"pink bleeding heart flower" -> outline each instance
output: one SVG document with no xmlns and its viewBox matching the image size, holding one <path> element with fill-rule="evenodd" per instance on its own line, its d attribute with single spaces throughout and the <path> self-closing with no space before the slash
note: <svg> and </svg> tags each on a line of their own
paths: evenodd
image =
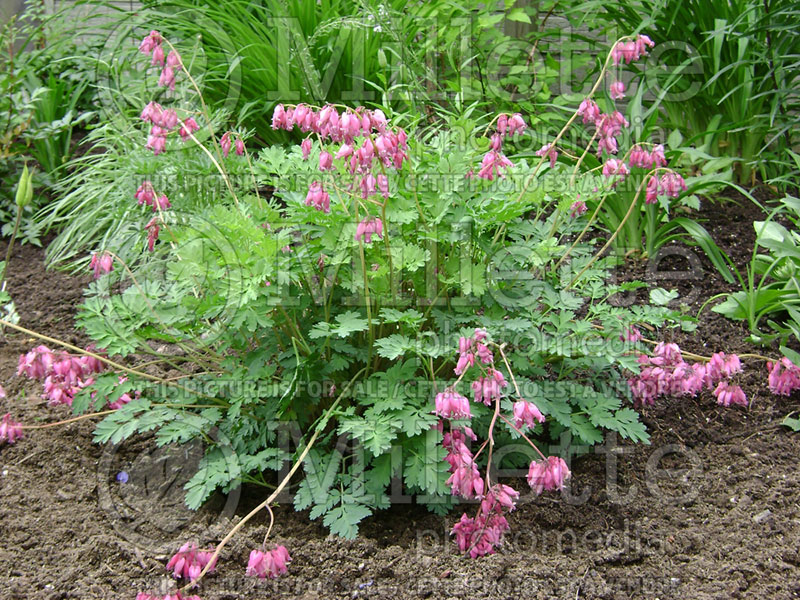
<svg viewBox="0 0 800 600">
<path fill-rule="evenodd" d="M 228 156 L 232 146 L 232 142 L 230 136 L 230 132 L 225 132 L 220 139 L 220 144 L 224 158 Z"/>
<path fill-rule="evenodd" d="M 235 147 L 235 152 L 238 156 L 242 156 L 244 154 L 245 148 L 243 140 L 239 138 L 237 138 L 234 145 Z"/>
<path fill-rule="evenodd" d="M 377 187 L 384 199 L 388 199 L 389 195 L 389 183 L 388 178 L 384 173 L 379 173 L 376 177 Z"/>
<path fill-rule="evenodd" d="M 158 46 L 163 42 L 163 38 L 159 32 L 155 30 L 151 30 L 151 31 L 142 41 L 139 46 L 140 51 L 145 54 L 150 54 Z"/>
<path fill-rule="evenodd" d="M 160 116 L 163 111 L 163 107 L 159 104 L 151 100 L 144 108 L 140 115 L 140 119 L 151 122 L 151 124 L 157 124 L 160 120 Z"/>
<path fill-rule="evenodd" d="M 564 483 L 571 475 L 570 471 L 566 463 L 562 458 L 555 456 L 550 456 L 546 460 L 540 461 L 535 460 L 531 462 L 527 479 L 530 486 L 537 494 L 541 494 L 544 490 L 551 491 L 563 489 Z"/>
<path fill-rule="evenodd" d="M 110 273 L 113 269 L 113 256 L 107 252 L 100 253 L 102 254 L 93 253 L 90 263 L 90 267 L 93 271 L 95 280 L 99 278 L 104 274 Z"/>
<path fill-rule="evenodd" d="M 629 156 L 629 165 L 632 167 L 638 167 L 648 169 L 652 167 L 653 162 L 653 158 L 650 152 L 649 152 L 639 145 L 635 145 L 631 149 Z"/>
<path fill-rule="evenodd" d="M 663 167 L 667 166 L 667 160 L 665 154 L 664 146 L 658 143 L 653 149 L 651 154 L 653 166 L 658 167 Z"/>
<path fill-rule="evenodd" d="M 19 422 L 11 420 L 10 413 L 6 413 L 0 421 L 0 443 L 5 442 L 12 444 L 14 443 L 23 436 L 22 424 Z"/>
<path fill-rule="evenodd" d="M 614 81 L 609 88 L 609 93 L 612 99 L 616 100 L 621 99 L 625 97 L 625 84 L 621 81 Z"/>
<path fill-rule="evenodd" d="M 309 136 L 302 141 L 300 145 L 302 153 L 303 160 L 307 160 L 309 156 L 312 149 L 312 141 Z"/>
<path fill-rule="evenodd" d="M 506 134 L 508 126 L 508 114 L 501 114 L 498 118 L 496 125 L 496 129 L 500 136 L 504 137 Z"/>
<path fill-rule="evenodd" d="M 213 571 L 216 565 L 216 558 L 212 563 L 213 550 L 199 550 L 196 543 L 192 542 L 186 542 L 180 549 L 167 563 L 167 570 L 173 571 L 174 578 L 182 578 L 192 580 L 197 579 L 204 568 L 210 564 L 209 571 Z"/>
<path fill-rule="evenodd" d="M 545 418 L 534 403 L 522 400 L 514 403 L 513 410 L 515 426 L 518 428 L 525 426 L 532 428 L 538 423 L 545 423 Z"/>
<path fill-rule="evenodd" d="M 278 104 L 274 109 L 271 126 L 273 130 L 281 129 L 290 130 L 291 128 L 291 111 L 287 112 L 285 108 L 282 104 Z"/>
<path fill-rule="evenodd" d="M 166 59 L 166 65 L 174 69 L 181 67 L 181 61 L 180 56 L 175 50 L 171 50 L 168 55 Z"/>
<path fill-rule="evenodd" d="M 618 176 L 623 178 L 629 174 L 629 170 L 624 161 L 613 158 L 611 158 L 604 164 L 602 172 L 604 176 L 609 177 Z"/>
<path fill-rule="evenodd" d="M 571 204 L 570 209 L 570 215 L 572 218 L 576 218 L 586 213 L 588 209 L 587 206 L 583 200 L 577 200 Z"/>
<path fill-rule="evenodd" d="M 359 185 L 361 190 L 361 196 L 365 199 L 371 195 L 376 194 L 376 189 L 377 181 L 372 173 L 368 173 L 362 177 Z"/>
<path fill-rule="evenodd" d="M 773 394 L 788 396 L 795 390 L 800 388 L 800 369 L 793 362 L 784 356 L 782 359 L 773 363 L 768 361 L 767 366 L 769 374 L 768 379 L 768 383 L 770 390 Z"/>
<path fill-rule="evenodd" d="M 164 210 L 170 208 L 171 204 L 168 198 L 164 193 L 156 198 L 153 204 L 152 208 L 155 213 L 159 210 Z"/>
<path fill-rule="evenodd" d="M 323 188 L 321 182 L 314 181 L 310 186 L 306 197 L 305 204 L 308 206 L 313 206 L 318 210 L 328 213 L 330 212 L 330 201 L 328 193 Z"/>
<path fill-rule="evenodd" d="M 456 542 L 462 554 L 468 552 L 471 558 L 476 558 L 494 553 L 496 548 L 502 543 L 503 534 L 510 528 L 506 519 L 503 515 L 495 513 L 488 515 L 482 513 L 473 519 L 468 517 L 465 512 L 452 529 L 451 534 L 456 536 Z"/>
<path fill-rule="evenodd" d="M 731 385 L 725 381 L 721 381 L 714 390 L 714 395 L 717 399 L 718 404 L 727 407 L 733 404 L 744 406 L 748 404 L 746 396 L 740 386 L 736 385 Z"/>
<path fill-rule="evenodd" d="M 687 189 L 686 183 L 685 182 L 681 175 L 673 172 L 667 172 L 662 175 L 659 182 L 660 193 L 670 197 L 677 198 L 681 192 Z"/>
<path fill-rule="evenodd" d="M 335 157 L 337 159 L 347 158 L 351 157 L 354 153 L 354 148 L 349 144 L 343 144 L 340 148 Z"/>
<path fill-rule="evenodd" d="M 512 162 L 502 154 L 491 149 L 484 157 L 481 164 L 481 168 L 478 173 L 478 177 L 492 181 L 497 175 L 502 178 L 505 176 L 503 170 L 513 166 Z"/>
<path fill-rule="evenodd" d="M 645 204 L 655 204 L 657 201 L 659 193 L 659 181 L 657 177 L 653 174 L 648 181 L 646 189 Z"/>
<path fill-rule="evenodd" d="M 199 131 L 199 126 L 193 117 L 188 117 L 183 123 L 178 133 L 184 142 L 188 140 L 194 132 Z"/>
<path fill-rule="evenodd" d="M 148 223 L 145 227 L 145 229 L 148 233 L 147 240 L 147 246 L 149 251 L 153 253 L 155 243 L 159 237 L 160 229 L 158 222 L 158 217 L 153 217 Z"/>
<path fill-rule="evenodd" d="M 549 160 L 551 169 L 555 166 L 558 155 L 555 147 L 550 144 L 546 144 L 540 149 L 534 153 L 538 156 L 543 157 L 547 157 Z"/>
<path fill-rule="evenodd" d="M 173 92 L 175 88 L 175 72 L 172 66 L 164 66 L 161 73 L 158 81 L 158 85 L 162 87 L 167 87 Z"/>
<path fill-rule="evenodd" d="M 510 486 L 498 483 L 494 485 L 488 490 L 481 503 L 481 512 L 486 515 L 496 512 L 501 514 L 505 509 L 509 512 L 513 511 L 520 494 Z"/>
<path fill-rule="evenodd" d="M 330 153 L 326 151 L 321 151 L 319 158 L 319 170 L 324 171 L 333 170 L 333 157 Z"/>
<path fill-rule="evenodd" d="M 156 156 L 165 151 L 167 131 L 156 125 L 152 125 L 145 147 L 153 151 L 154 155 Z"/>
<path fill-rule="evenodd" d="M 592 99 L 586 98 L 581 103 L 577 112 L 578 116 L 583 116 L 583 124 L 596 123 L 600 118 L 601 113 L 598 106 Z"/>
<path fill-rule="evenodd" d="M 525 122 L 520 113 L 514 113 L 508 120 L 508 134 L 513 136 L 518 133 L 521 134 L 525 132 L 526 126 Z"/>
<path fill-rule="evenodd" d="M 263 579 L 268 577 L 274 579 L 287 572 L 287 564 L 292 560 L 287 550 L 284 546 L 280 545 L 274 549 L 266 552 L 259 550 L 252 550 L 249 557 L 246 573 L 247 576 L 256 576 Z"/>
<path fill-rule="evenodd" d="M 371 243 L 373 234 L 381 238 L 383 237 L 383 225 L 381 219 L 376 217 L 376 218 L 367 217 L 361 221 L 357 227 L 355 237 L 355 241 L 360 241 L 363 237 L 364 243 Z"/>
<path fill-rule="evenodd" d="M 146 204 L 144 205 L 151 206 L 154 204 L 155 196 L 155 190 L 151 182 L 146 180 L 142 183 L 134 194 L 134 198 L 137 199 L 139 205 Z"/>
<path fill-rule="evenodd" d="M 161 110 L 161 113 L 153 116 L 153 123 L 163 129 L 169 131 L 175 128 L 178 122 L 177 113 L 172 109 Z"/>
<path fill-rule="evenodd" d="M 447 390 L 438 394 L 435 399 L 435 414 L 443 418 L 452 420 L 465 419 L 471 419 L 472 417 L 468 399 L 452 390 Z"/>
<path fill-rule="evenodd" d="M 158 45 L 154 47 L 152 54 L 151 63 L 152 66 L 164 66 L 165 62 L 165 57 L 162 45 Z"/>
</svg>

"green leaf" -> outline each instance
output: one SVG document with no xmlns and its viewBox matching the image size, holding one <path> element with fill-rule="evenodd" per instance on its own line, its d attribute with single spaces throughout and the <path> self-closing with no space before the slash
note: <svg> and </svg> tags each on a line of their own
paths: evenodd
<svg viewBox="0 0 800 600">
<path fill-rule="evenodd" d="M 679 292 L 673 289 L 668 291 L 663 288 L 659 287 L 650 290 L 650 302 L 658 306 L 665 306 L 675 299 L 679 296 Z"/>
<path fill-rule="evenodd" d="M 522 8 L 515 8 L 506 15 L 507 20 L 528 23 L 526 24 L 531 24 L 531 19 Z"/>
<path fill-rule="evenodd" d="M 393 415 L 379 414 L 373 409 L 369 409 L 363 417 L 353 416 L 343 416 L 339 418 L 338 433 L 343 434 L 348 433 L 363 444 L 366 449 L 374 456 L 378 456 L 390 448 L 395 438 L 399 423 Z"/>
<path fill-rule="evenodd" d="M 341 505 L 327 512 L 323 520 L 324 525 L 328 527 L 333 534 L 346 539 L 355 539 L 358 532 L 358 524 L 365 518 L 372 514 L 372 510 L 368 507 L 361 504 L 351 503 L 342 503 Z"/>
<path fill-rule="evenodd" d="M 410 440 L 404 446 L 406 459 L 404 465 L 403 475 L 406 485 L 426 492 L 430 494 L 444 493 L 448 487 L 444 483 L 448 477 L 449 464 L 444 460 L 447 451 L 441 446 L 441 434 L 432 429 Z"/>
<path fill-rule="evenodd" d="M 788 416 L 781 421 L 781 425 L 785 426 L 791 429 L 795 432 L 800 432 L 800 418 L 792 418 Z"/>
<path fill-rule="evenodd" d="M 678 129 L 674 129 L 670 134 L 667 139 L 668 146 L 671 150 L 675 150 L 679 148 L 683 140 L 683 137 L 681 133 Z"/>
<path fill-rule="evenodd" d="M 379 339 L 375 341 L 376 352 L 380 356 L 391 360 L 395 360 L 406 353 L 414 350 L 416 346 L 416 342 L 406 336 L 399 334 L 393 334 L 387 337 Z"/>
<path fill-rule="evenodd" d="M 622 437 L 630 439 L 637 442 L 641 442 L 649 444 L 649 436 L 644 425 L 640 420 L 637 412 L 629 408 L 622 408 L 615 413 L 615 419 L 617 423 L 616 431 L 618 431 Z"/>
<path fill-rule="evenodd" d="M 592 445 L 603 441 L 603 436 L 600 430 L 593 425 L 584 415 L 576 414 L 572 414 L 572 423 L 570 427 L 571 432 L 581 438 L 581 440 L 587 444 Z"/>
<path fill-rule="evenodd" d="M 330 330 L 341 338 L 346 337 L 351 334 L 356 332 L 365 331 L 369 326 L 368 321 L 360 316 L 360 314 L 354 311 L 347 311 L 347 312 L 337 315 L 335 319 L 337 325 Z"/>
</svg>

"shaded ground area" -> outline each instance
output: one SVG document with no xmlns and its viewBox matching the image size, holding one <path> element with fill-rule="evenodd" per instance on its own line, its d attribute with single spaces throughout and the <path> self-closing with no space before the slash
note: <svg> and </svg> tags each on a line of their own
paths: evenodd
<svg viewBox="0 0 800 600">
<path fill-rule="evenodd" d="M 207 579 L 198 591 L 203 599 L 244 598 L 699 598 L 791 598 L 800 596 L 800 475 L 797 468 L 800 437 L 778 424 L 787 413 L 800 410 L 800 400 L 769 395 L 763 364 L 749 363 L 741 382 L 752 401 L 750 409 L 718 409 L 710 395 L 662 402 L 642 415 L 653 437 L 651 446 L 605 445 L 573 459 L 573 484 L 565 495 L 525 496 L 509 519 L 512 529 L 501 553 L 475 561 L 462 559 L 446 535 L 460 511 L 442 519 L 414 505 L 399 505 L 365 522 L 358 541 L 327 539 L 324 527 L 287 507 L 277 509 L 272 539 L 287 545 L 293 557 L 288 577 L 266 582 L 243 577 L 249 550 L 260 545 L 268 523 L 265 515 L 248 524 L 225 551 L 217 574 Z M 92 423 L 84 422 L 29 433 L 23 440 L 0 451 L 0 598 L 134 598 L 137 592 L 164 585 L 164 560 L 186 540 L 216 543 L 234 522 L 259 501 L 261 492 L 247 489 L 239 497 L 219 497 L 196 514 L 181 506 L 185 466 L 195 464 L 202 449 L 156 450 L 148 439 L 136 439 L 118 448 L 96 446 L 91 442 Z M 39 249 L 17 247 L 11 262 L 9 284 L 24 326 L 81 345 L 88 341 L 73 329 L 74 309 L 86 280 L 43 271 Z M 0 408 L 28 424 L 69 417 L 68 408 L 50 409 L 41 399 L 38 385 L 14 376 L 18 355 L 38 343 L 25 335 L 8 332 L 0 342 L 0 379 L 8 393 Z M 752 250 L 752 220 L 760 214 L 744 204 L 706 207 L 703 215 L 714 238 L 742 264 Z M 701 258 L 699 277 L 670 283 L 661 271 L 687 270 L 680 257 L 667 257 L 657 269 L 624 267 L 619 277 L 639 276 L 665 288 L 677 287 L 694 311 L 712 294 L 729 289 Z M 669 332 L 685 349 L 705 354 L 744 349 L 744 327 L 705 311 L 698 331 L 690 335 Z M 116 481 L 124 470 L 128 483 Z M 687 295 L 699 287 L 696 299 Z"/>
</svg>

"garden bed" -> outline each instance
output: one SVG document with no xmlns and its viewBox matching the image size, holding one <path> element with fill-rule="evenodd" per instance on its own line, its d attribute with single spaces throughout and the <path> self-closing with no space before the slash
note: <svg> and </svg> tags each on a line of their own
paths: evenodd
<svg viewBox="0 0 800 600">
<path fill-rule="evenodd" d="M 499 553 L 476 560 L 463 559 L 447 535 L 460 510 L 442 519 L 417 506 L 397 505 L 362 523 L 358 540 L 329 539 L 323 526 L 286 506 L 278 508 L 272 538 L 288 547 L 293 559 L 287 576 L 273 582 L 244 577 L 244 563 L 266 531 L 266 513 L 247 525 L 224 551 L 216 574 L 201 583 L 202 598 L 662 598 L 787 598 L 800 596 L 800 506 L 797 501 L 800 437 L 778 424 L 786 414 L 800 409 L 798 399 L 773 396 L 767 389 L 764 364 L 747 362 L 741 383 L 750 401 L 749 409 L 717 407 L 711 394 L 661 401 L 642 413 L 652 437 L 650 446 L 621 443 L 615 451 L 602 445 L 573 460 L 572 499 L 556 495 L 536 496 L 529 490 L 509 517 L 512 529 Z M 132 598 L 142 589 L 156 589 L 165 577 L 164 561 L 185 541 L 195 538 L 203 545 L 219 541 L 234 522 L 261 500 L 262 490 L 246 488 L 233 504 L 218 496 L 195 515 L 180 506 L 182 492 L 176 478 L 183 457 L 156 453 L 150 440 L 131 439 L 115 450 L 92 444 L 92 423 L 85 421 L 33 432 L 0 453 L 0 595 L 4 598 Z M 41 249 L 16 246 L 9 268 L 9 286 L 24 327 L 82 346 L 89 341 L 73 328 L 74 309 L 88 280 L 43 271 Z M 38 342 L 27 336 L 7 331 L 0 347 L 0 379 L 9 395 L 0 405 L 26 424 L 68 418 L 68 408 L 51 409 L 39 397 L 40 385 L 14 376 L 19 355 Z M 748 259 L 754 243 L 752 221 L 761 215 L 746 204 L 708 205 L 701 213 L 714 240 L 742 266 Z M 685 350 L 701 353 L 747 351 L 745 327 L 705 310 L 695 333 L 672 335 Z M 620 271 L 621 278 L 637 275 L 665 288 L 676 287 L 684 294 L 699 286 L 701 292 L 691 302 L 693 312 L 712 294 L 729 290 L 703 257 L 701 279 L 672 283 L 638 269 Z M 658 269 L 685 269 L 677 258 L 669 258 Z M 618 484 L 616 500 L 608 483 Z"/>
</svg>

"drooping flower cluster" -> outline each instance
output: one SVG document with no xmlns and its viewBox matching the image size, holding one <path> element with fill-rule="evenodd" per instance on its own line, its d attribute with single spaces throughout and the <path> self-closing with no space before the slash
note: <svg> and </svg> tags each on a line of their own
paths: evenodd
<svg viewBox="0 0 800 600">
<path fill-rule="evenodd" d="M 160 232 L 159 217 L 155 216 L 145 225 L 145 229 L 148 233 L 147 240 L 147 246 L 149 251 L 152 252 L 154 251 L 155 243 L 158 240 Z"/>
<path fill-rule="evenodd" d="M 602 171 L 603 175 L 608 178 L 618 176 L 622 179 L 630 173 L 629 169 L 624 161 L 614 158 L 610 158 L 604 165 Z"/>
<path fill-rule="evenodd" d="M 647 48 L 653 48 L 655 44 L 647 35 L 639 35 L 635 40 L 621 41 L 616 44 L 612 51 L 612 59 L 614 66 L 618 65 L 624 61 L 627 65 L 637 60 L 643 56 L 647 56 Z"/>
<path fill-rule="evenodd" d="M 800 388 L 800 368 L 785 357 L 778 361 L 767 363 L 767 368 L 769 372 L 768 383 L 770 391 L 774 394 L 788 396 L 794 391 Z"/>
<path fill-rule="evenodd" d="M 662 174 L 660 178 L 655 175 L 651 176 L 647 183 L 645 202 L 649 204 L 655 203 L 660 195 L 677 198 L 681 192 L 686 190 L 687 186 L 682 176 L 674 172 L 670 171 Z"/>
<path fill-rule="evenodd" d="M 570 214 L 571 218 L 576 218 L 586 213 L 588 209 L 586 203 L 582 200 L 577 200 L 571 204 L 570 209 Z"/>
<path fill-rule="evenodd" d="M 291 562 L 291 558 L 285 546 L 279 545 L 271 551 L 252 550 L 250 554 L 246 574 L 248 576 L 256 576 L 263 579 L 268 577 L 274 579 L 287 572 L 287 564 Z"/>
<path fill-rule="evenodd" d="M 597 156 L 600 157 L 604 151 L 607 155 L 617 154 L 619 146 L 617 138 L 622 133 L 623 129 L 628 127 L 629 123 L 622 113 L 618 111 L 614 111 L 610 114 L 602 113 L 596 103 L 590 99 L 584 99 L 580 105 L 577 114 L 582 115 L 584 124 L 594 124 L 596 131 L 596 135 L 598 139 L 598 145 Z"/>
<path fill-rule="evenodd" d="M 153 151 L 156 156 L 165 151 L 167 138 L 171 134 L 177 133 L 185 143 L 200 127 L 192 116 L 181 123 L 175 109 L 165 109 L 158 103 L 151 101 L 145 106 L 140 115 L 140 119 L 150 123 L 151 127 L 145 147 Z"/>
<path fill-rule="evenodd" d="M 20 356 L 17 372 L 18 376 L 24 374 L 30 378 L 44 381 L 44 393 L 42 397 L 47 399 L 50 406 L 55 406 L 63 404 L 71 405 L 74 397 L 80 390 L 94 382 L 93 375 L 105 370 L 105 363 L 90 355 L 74 356 L 66 352 L 54 352 L 42 344 L 27 353 Z"/>
<path fill-rule="evenodd" d="M 506 511 L 510 512 L 514 510 L 516 501 L 519 497 L 519 493 L 509 486 L 498 483 L 491 487 L 482 499 L 480 505 L 480 509 L 476 517 L 470 519 L 465 512 L 452 529 L 452 533 L 456 538 L 456 542 L 461 552 L 468 553 L 473 558 L 492 554 L 502 542 L 503 534 L 511 528 L 502 512 Z"/>
<path fill-rule="evenodd" d="M 540 424 L 545 422 L 545 418 L 535 404 L 524 400 L 520 400 L 514 403 L 513 410 L 515 426 L 520 429 L 527 427 L 533 428 L 538 423 Z"/>
<path fill-rule="evenodd" d="M 220 144 L 223 156 L 227 158 L 233 145 L 236 155 L 241 156 L 243 155 L 245 149 L 243 140 L 238 135 L 234 141 L 231 140 L 231 132 L 225 132 L 220 139 Z"/>
<path fill-rule="evenodd" d="M 638 361 L 642 368 L 639 374 L 627 380 L 636 405 L 653 405 L 658 397 L 667 395 L 678 396 L 690 395 L 695 397 L 703 388 L 712 391 L 720 405 L 727 406 L 731 404 L 747 405 L 746 396 L 738 385 L 732 385 L 728 380 L 742 370 L 739 358 L 736 354 L 727 355 L 723 352 L 715 353 L 707 363 L 696 362 L 691 364 L 684 362 L 680 348 L 676 344 L 662 342 L 656 346 L 652 356 L 640 355 Z"/>
<path fill-rule="evenodd" d="M 158 86 L 167 87 L 174 91 L 176 72 L 181 66 L 181 60 L 179 54 L 174 50 L 170 50 L 169 54 L 165 57 L 164 50 L 162 44 L 164 39 L 159 32 L 153 30 L 143 39 L 139 46 L 139 50 L 144 54 L 152 56 L 151 65 L 156 66 L 161 66 L 162 70 L 158 82 Z"/>
<path fill-rule="evenodd" d="M 543 157 L 547 157 L 549 160 L 551 169 L 555 166 L 557 160 L 558 154 L 554 145 L 550 143 L 546 144 L 535 153 L 538 156 Z"/>
<path fill-rule="evenodd" d="M 535 460 L 531 462 L 527 479 L 529 485 L 538 495 L 545 491 L 562 490 L 566 481 L 572 475 L 566 463 L 562 458 L 555 456 L 550 456 L 546 460 L 538 461 Z"/>
<path fill-rule="evenodd" d="M 375 218 L 367 217 L 358 224 L 355 235 L 355 240 L 359 241 L 363 239 L 365 243 L 371 243 L 373 234 L 381 238 L 383 237 L 383 227 L 381 219 L 376 217 Z"/>
<path fill-rule="evenodd" d="M 110 273 L 113 269 L 113 256 L 107 252 L 102 252 L 101 254 L 93 253 L 90 262 L 90 267 L 93 271 L 94 275 L 94 279 L 99 279 L 104 274 Z"/>
<path fill-rule="evenodd" d="M 329 141 L 340 146 L 333 152 L 320 148 L 319 170 L 324 173 L 337 171 L 334 160 L 342 160 L 346 170 L 353 179 L 349 189 L 359 190 L 363 200 L 379 193 L 386 199 L 389 194 L 388 178 L 383 171 L 387 169 L 400 170 L 408 157 L 407 135 L 402 128 L 390 128 L 386 116 L 380 109 L 370 110 L 360 107 L 354 110 L 348 109 L 340 113 L 334 106 L 327 105 L 317 111 L 305 104 L 300 104 L 293 108 L 279 105 L 274 110 L 272 124 L 273 129 L 282 129 L 290 131 L 297 126 L 302 132 L 316 134 L 324 142 Z M 329 213 L 329 199 L 322 183 L 315 181 L 310 184 L 305 204 Z M 309 136 L 300 144 L 304 159 L 308 158 L 314 145 Z"/>
<path fill-rule="evenodd" d="M 476 328 L 472 337 L 460 337 L 459 342 L 459 358 L 454 371 L 456 375 L 461 375 L 469 367 L 474 365 L 477 358 L 482 364 L 487 365 L 492 364 L 494 359 L 491 351 L 485 343 L 487 337 L 486 332 Z"/>
<path fill-rule="evenodd" d="M 207 565 L 211 565 L 208 571 L 213 571 L 216 565 L 216 558 L 212 563 L 213 550 L 199 550 L 196 543 L 192 542 L 186 542 L 180 549 L 167 563 L 167 569 L 173 571 L 174 578 L 182 578 L 190 580 L 194 580 L 198 578 L 201 572 Z"/>
<path fill-rule="evenodd" d="M 165 194 L 157 195 L 155 189 L 150 181 L 145 180 L 137 189 L 133 197 L 138 201 L 138 205 L 145 205 L 151 207 L 154 213 L 171 207 L 171 204 L 168 198 Z"/>
<path fill-rule="evenodd" d="M 466 499 L 480 499 L 480 508 L 476 516 L 471 517 L 464 513 L 451 532 L 461 552 L 474 558 L 493 553 L 500 544 L 509 526 L 504 513 L 512 511 L 520 493 L 509 486 L 491 482 L 488 473 L 482 478 L 476 460 L 488 443 L 494 444 L 494 428 L 498 419 L 493 419 L 485 442 L 474 455 L 468 446 L 469 441 L 476 441 L 477 437 L 471 428 L 463 424 L 453 424 L 453 420 L 472 418 L 469 401 L 457 392 L 454 385 L 436 396 L 434 413 L 441 418 L 436 427 L 443 435 L 442 445 L 447 452 L 445 459 L 450 466 L 450 476 L 447 481 L 453 495 Z M 476 329 L 471 337 L 459 337 L 457 365 L 454 372 L 459 378 L 457 385 L 471 367 L 480 368 L 480 372 L 471 385 L 477 403 L 493 404 L 498 415 L 503 389 L 508 386 L 504 374 L 496 368 L 487 333 L 481 329 Z M 547 490 L 561 489 L 569 475 L 569 470 L 563 460 L 557 457 L 551 457 L 540 463 L 532 461 L 528 481 L 537 494 Z M 525 427 L 532 428 L 545 421 L 545 417 L 534 403 L 518 398 L 513 405 L 513 422 L 503 416 L 504 421 L 520 434 Z M 445 419 L 450 421 L 449 430 L 445 430 Z M 502 346 L 497 346 L 502 355 Z"/>
<path fill-rule="evenodd" d="M 23 432 L 21 423 L 11 420 L 10 413 L 6 413 L 0 421 L 0 443 L 6 442 L 10 444 L 14 443 L 23 436 Z"/>
<path fill-rule="evenodd" d="M 438 393 L 435 399 L 435 414 L 441 417 L 449 420 L 470 419 L 472 418 L 468 399 L 461 395 L 451 389 Z"/>
<path fill-rule="evenodd" d="M 486 376 L 481 376 L 472 383 L 472 387 L 475 402 L 482 402 L 487 406 L 492 404 L 492 402 L 500 398 L 502 389 L 509 386 L 502 372 L 493 368 L 488 368 Z"/>
<path fill-rule="evenodd" d="M 451 488 L 452 494 L 468 499 L 478 498 L 483 494 L 484 484 L 472 453 L 466 442 L 467 437 L 473 441 L 478 439 L 469 426 L 461 428 L 453 428 L 448 432 L 443 434 L 443 446 L 447 453 L 445 459 L 450 465 L 450 471 L 451 475 L 446 482 Z M 438 428 L 443 431 L 443 424 L 440 420 Z"/>
<path fill-rule="evenodd" d="M 609 89 L 609 94 L 612 99 L 616 100 L 624 98 L 625 94 L 625 84 L 621 81 L 615 81 L 610 84 Z"/>
<path fill-rule="evenodd" d="M 490 139 L 490 149 L 484 156 L 481 163 L 481 167 L 477 176 L 491 181 L 496 177 L 505 177 L 504 170 L 513 167 L 513 163 L 501 152 L 503 142 L 506 137 L 524 133 L 527 127 L 522 117 L 518 112 L 512 115 L 502 114 L 497 118 L 496 131 Z M 557 155 L 554 148 L 547 151 L 551 157 L 551 163 L 555 162 Z"/>
<path fill-rule="evenodd" d="M 305 203 L 308 206 L 312 206 L 318 210 L 326 213 L 330 212 L 330 198 L 328 193 L 324 189 L 320 182 L 314 181 L 309 188 L 306 198 Z"/>
<path fill-rule="evenodd" d="M 664 147 L 660 144 L 654 146 L 652 151 L 649 151 L 641 145 L 637 144 L 632 147 L 629 157 L 629 166 L 647 169 L 651 169 L 654 167 L 663 167 L 667 165 L 667 160 L 664 153 Z"/>
</svg>

